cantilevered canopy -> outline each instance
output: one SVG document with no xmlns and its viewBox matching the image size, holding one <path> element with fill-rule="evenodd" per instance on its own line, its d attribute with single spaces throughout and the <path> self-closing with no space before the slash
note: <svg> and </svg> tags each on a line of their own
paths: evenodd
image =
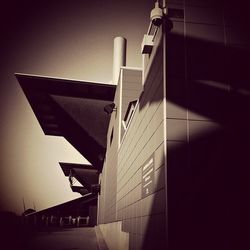
<svg viewBox="0 0 250 250">
<path fill-rule="evenodd" d="M 75 211 L 79 211 L 88 208 L 88 206 L 92 205 L 96 205 L 97 201 L 97 196 L 98 195 L 89 193 L 89 194 L 86 195 L 82 197 L 63 203 L 40 211 L 29 214 L 28 216 L 39 215 L 48 214 L 46 215 L 53 214 L 63 214 L 68 215 L 66 214 L 71 214 Z"/>
<path fill-rule="evenodd" d="M 90 165 L 81 164 L 69 163 L 63 163 L 61 162 L 59 163 L 65 175 L 65 176 L 69 176 L 70 174 L 78 180 L 83 186 L 84 187 L 91 192 L 92 186 L 98 184 L 99 172 Z"/>
<path fill-rule="evenodd" d="M 46 135 L 63 136 L 97 169 L 101 169 L 106 149 L 107 133 L 108 125 L 110 117 L 104 111 L 104 106 L 113 103 L 116 86 L 114 85 L 92 82 L 80 81 L 39 76 L 22 74 L 16 74 L 16 76 L 35 114 L 43 130 Z"/>
<path fill-rule="evenodd" d="M 68 177 L 70 175 L 70 171 L 72 171 L 74 169 L 86 169 L 95 170 L 92 165 L 86 164 L 71 163 L 59 162 L 60 167 L 61 167 L 64 174 L 64 175 Z"/>
</svg>

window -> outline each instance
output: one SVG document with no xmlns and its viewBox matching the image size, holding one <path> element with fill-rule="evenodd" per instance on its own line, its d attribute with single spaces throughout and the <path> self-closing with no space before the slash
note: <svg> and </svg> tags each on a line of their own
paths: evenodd
<svg viewBox="0 0 250 250">
<path fill-rule="evenodd" d="M 127 109 L 125 116 L 123 121 L 122 121 L 124 129 L 126 130 L 128 126 L 133 114 L 135 110 L 135 105 L 136 107 L 137 100 L 130 102 Z"/>
<path fill-rule="evenodd" d="M 112 128 L 112 131 L 110 137 L 110 146 L 111 146 L 113 139 L 114 128 Z"/>
</svg>

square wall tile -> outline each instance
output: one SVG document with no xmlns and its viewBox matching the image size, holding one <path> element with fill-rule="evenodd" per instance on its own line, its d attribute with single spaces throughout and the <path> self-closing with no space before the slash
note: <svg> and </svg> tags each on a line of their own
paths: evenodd
<svg viewBox="0 0 250 250">
<path fill-rule="evenodd" d="M 186 142 L 187 140 L 187 120 L 175 119 L 167 119 L 167 140 L 170 141 L 179 141 Z"/>
<path fill-rule="evenodd" d="M 140 217 L 142 213 L 141 210 L 141 200 L 138 200 L 140 201 L 136 202 L 136 217 Z"/>
<path fill-rule="evenodd" d="M 191 121 L 190 119 L 189 124 L 189 139 L 190 143 L 195 142 L 198 140 L 209 137 L 211 135 L 215 134 L 221 130 L 222 129 L 221 125 L 215 122 L 209 121 Z"/>
<path fill-rule="evenodd" d="M 240 29 L 244 27 L 245 27 L 246 29 L 249 24 L 249 1 L 245 0 L 242 1 L 240 0 L 238 1 L 237 2 L 237 9 L 234 1 L 224 1 L 224 15 L 225 25 L 228 26 L 232 26 L 237 27 Z"/>
<path fill-rule="evenodd" d="M 136 218 L 132 218 L 131 221 L 131 230 L 132 234 L 135 234 L 136 232 Z"/>
<path fill-rule="evenodd" d="M 215 25 L 198 24 L 192 23 L 194 24 L 188 23 L 186 25 L 186 35 L 191 38 L 212 43 L 217 43 L 221 44 L 224 43 L 224 31 L 223 27 Z"/>
<path fill-rule="evenodd" d="M 164 143 L 162 143 L 156 150 L 154 153 L 155 157 L 155 170 L 156 170 L 162 166 L 163 164 L 164 166 L 165 160 L 164 147 Z"/>
<path fill-rule="evenodd" d="M 165 213 L 166 203 L 166 196 L 165 189 L 160 189 L 162 190 L 157 191 L 154 196 L 153 207 L 152 205 L 151 213 L 154 214 Z"/>
<path fill-rule="evenodd" d="M 166 236 L 165 231 L 165 222 L 166 224 L 165 218 L 159 215 L 151 215 L 153 216 L 148 216 L 142 217 L 142 225 L 143 241 L 143 245 L 142 249 L 166 249 L 165 243 L 164 240 Z"/>
<path fill-rule="evenodd" d="M 222 7 L 222 1 L 218 0 L 185 0 L 185 5 L 188 6 L 196 6 L 207 7 L 211 7 L 215 8 L 218 7 Z"/>
<path fill-rule="evenodd" d="M 166 93 L 167 99 L 167 118 L 175 118 L 186 119 L 187 115 L 187 89 L 186 82 L 185 78 L 178 78 L 170 77 L 170 75 L 167 79 L 167 84 L 166 89 L 167 89 Z"/>
<path fill-rule="evenodd" d="M 213 25 L 193 24 L 187 24 L 187 78 L 197 80 L 224 81 L 226 78 L 226 74 L 225 70 L 226 60 L 225 58 L 226 52 L 224 40 L 224 31 L 222 27 Z"/>
<path fill-rule="evenodd" d="M 142 242 L 143 244 L 143 239 L 141 235 L 136 235 L 136 244 L 135 249 L 137 250 L 141 250 L 143 245 Z"/>
<path fill-rule="evenodd" d="M 168 101 L 176 103 L 178 104 L 178 101 L 182 101 L 183 102 L 186 98 L 187 89 L 186 82 L 185 78 L 179 77 L 174 77 L 168 76 L 167 79 L 166 87 L 167 91 L 166 96 L 167 94 L 167 100 L 170 100 Z"/>
<path fill-rule="evenodd" d="M 250 41 L 249 44 L 232 44 L 227 46 L 227 70 L 228 74 L 227 74 L 229 82 L 232 83 L 237 83 L 233 85 L 231 83 L 231 89 L 241 90 L 246 89 L 244 90 L 249 90 L 250 68 L 250 45 L 249 47 Z"/>
<path fill-rule="evenodd" d="M 150 195 L 141 200 L 141 215 L 144 216 L 151 214 L 154 203 L 155 194 L 154 193 Z"/>
<path fill-rule="evenodd" d="M 150 216 L 143 216 L 141 219 L 141 234 L 143 235 L 147 235 L 147 234 L 150 229 Z"/>
<path fill-rule="evenodd" d="M 136 237 L 133 233 L 130 233 L 129 236 L 129 249 L 135 249 L 136 240 L 135 236 Z"/>
<path fill-rule="evenodd" d="M 130 220 L 126 219 L 122 221 L 122 231 L 127 232 L 129 232 L 129 221 Z"/>
<path fill-rule="evenodd" d="M 176 4 L 182 6 L 183 6 L 184 2 L 184 0 L 168 0 L 168 4 L 169 4 L 171 8 L 172 6 L 172 4 Z"/>
<path fill-rule="evenodd" d="M 201 7 L 188 6 L 185 9 L 185 21 L 187 22 L 203 24 L 208 24 L 223 25 L 223 15 L 222 8 Z"/>
<path fill-rule="evenodd" d="M 168 33 L 167 40 L 167 75 L 169 76 L 173 76 L 184 77 L 185 75 L 185 54 L 184 33 L 184 26 L 183 22 L 173 22 L 173 26 L 171 32 Z"/>
<path fill-rule="evenodd" d="M 167 142 L 167 168 L 168 174 L 167 178 L 168 188 L 168 202 L 169 208 L 177 209 L 176 202 L 178 199 L 191 190 L 191 180 L 192 172 L 188 163 L 188 154 L 189 150 L 188 143 L 172 142 Z"/>
<path fill-rule="evenodd" d="M 162 167 L 155 171 L 155 191 L 157 191 L 165 187 L 165 166 L 162 166 Z"/>
<path fill-rule="evenodd" d="M 141 234 L 141 227 L 142 221 L 142 217 L 136 217 L 135 219 L 136 223 L 136 227 L 135 232 L 137 234 Z"/>
<path fill-rule="evenodd" d="M 167 103 L 167 118 L 188 119 L 187 118 L 187 114 L 186 101 L 180 100 L 176 100 L 176 103 L 169 101 Z"/>
<path fill-rule="evenodd" d="M 229 103 L 229 85 L 222 81 L 208 80 L 189 80 L 188 83 L 188 102 L 189 106 L 188 119 L 193 120 L 212 120 L 217 121 L 222 123 L 226 123 L 229 116 L 230 116 Z"/>
<path fill-rule="evenodd" d="M 246 32 L 246 27 L 232 26 L 227 26 L 225 27 L 226 31 L 226 39 L 229 46 L 235 44 L 240 44 L 244 45 L 244 44 L 249 46 L 250 42 L 250 36 L 249 32 Z"/>
</svg>

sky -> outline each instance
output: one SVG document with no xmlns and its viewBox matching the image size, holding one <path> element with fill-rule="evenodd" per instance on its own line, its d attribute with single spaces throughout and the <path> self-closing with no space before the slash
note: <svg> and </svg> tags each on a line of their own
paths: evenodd
<svg viewBox="0 0 250 250">
<path fill-rule="evenodd" d="M 44 135 L 32 110 L 14 75 L 15 72 L 39 75 L 110 83 L 112 77 L 113 37 L 120 36 L 127 38 L 127 65 L 131 67 L 141 67 L 141 57 L 140 50 L 143 34 L 147 32 L 149 21 L 150 12 L 154 5 L 154 0 L 126 0 L 56 1 L 11 1 L 1 4 L 0 17 L 0 29 L 1 33 L 0 50 L 0 137 L 1 144 L 0 151 L 0 210 L 12 211 L 18 214 L 23 213 L 23 199 L 26 207 L 41 210 L 81 196 L 71 191 L 68 180 L 63 174 L 58 162 L 86 163 L 85 159 L 64 138 Z"/>
</svg>

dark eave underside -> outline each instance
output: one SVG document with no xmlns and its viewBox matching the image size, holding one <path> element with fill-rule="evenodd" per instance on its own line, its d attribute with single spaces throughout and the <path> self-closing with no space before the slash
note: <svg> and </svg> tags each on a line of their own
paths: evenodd
<svg viewBox="0 0 250 250">
<path fill-rule="evenodd" d="M 99 176 L 98 170 L 94 169 L 91 165 L 80 164 L 68 163 L 59 163 L 63 171 L 65 176 L 69 176 L 71 170 L 72 177 L 73 176 L 86 188 L 91 192 L 91 186 L 97 184 L 98 184 Z"/>
<path fill-rule="evenodd" d="M 94 169 L 92 165 L 86 164 L 70 163 L 59 162 L 59 166 L 60 165 L 65 176 L 69 176 L 70 170 L 71 170 L 75 168 L 84 169 Z"/>
<path fill-rule="evenodd" d="M 22 88 L 25 90 L 27 89 L 40 92 L 48 93 L 52 95 L 59 95 L 73 97 L 79 97 L 93 99 L 102 100 L 113 101 L 116 87 L 115 85 L 87 81 L 73 80 L 56 78 L 23 74 L 17 73 L 15 74 Z"/>
<path fill-rule="evenodd" d="M 61 79 L 30 75 L 15 74 L 43 130 L 46 135 L 63 136 L 97 169 L 101 169 L 106 149 L 107 133 L 108 125 L 110 117 L 103 113 L 103 109 L 106 104 L 113 102 L 116 86 L 114 85 L 80 81 Z"/>
</svg>

